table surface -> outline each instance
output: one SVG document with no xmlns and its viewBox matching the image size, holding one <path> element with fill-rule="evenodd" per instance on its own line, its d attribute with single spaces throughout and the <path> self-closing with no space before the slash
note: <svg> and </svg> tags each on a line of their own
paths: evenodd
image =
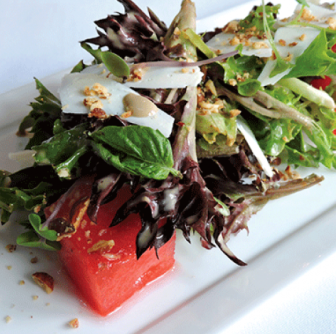
<svg viewBox="0 0 336 334">
<path fill-rule="evenodd" d="M 1 47 L 0 58 L 0 94 L 32 82 L 33 77 L 42 78 L 71 67 L 81 59 L 87 59 L 87 54 L 78 46 L 78 41 L 96 35 L 94 26 L 91 22 L 115 11 L 122 11 L 121 5 L 115 1 L 89 0 L 36 0 L 32 1 L 18 0 L 2 1 L 2 9 L 0 13 L 0 43 Z M 288 285 L 226 329 L 222 334 L 245 333 L 249 334 L 256 333 L 287 333 L 334 333 L 336 326 L 335 308 L 336 310 L 336 254 L 331 254 L 314 267 Z M 245 2 L 244 0 L 212 0 L 210 5 L 210 0 L 196 0 L 198 20 L 218 12 Z M 168 8 L 157 4 L 154 0 L 138 0 L 137 4 L 144 9 L 148 6 L 154 10 L 158 16 L 168 22 L 173 18 L 179 5 L 180 0 L 170 0 Z"/>
</svg>

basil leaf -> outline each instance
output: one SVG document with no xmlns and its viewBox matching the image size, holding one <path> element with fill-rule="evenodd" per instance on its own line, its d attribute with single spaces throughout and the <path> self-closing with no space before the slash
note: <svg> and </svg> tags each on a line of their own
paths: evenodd
<svg viewBox="0 0 336 334">
<path fill-rule="evenodd" d="M 119 56 L 114 53 L 107 51 L 106 52 L 102 52 L 101 57 L 103 62 L 109 71 L 114 75 L 118 77 L 128 77 L 130 74 L 130 69 L 126 62 Z"/>
<path fill-rule="evenodd" d="M 154 130 L 148 127 L 140 126 L 130 126 L 124 127 L 112 126 L 108 126 L 91 134 L 93 141 L 92 146 L 96 154 L 108 163 L 112 165 L 121 171 L 149 178 L 160 180 L 167 178 L 170 173 L 175 176 L 180 176 L 180 172 L 172 168 L 174 164 L 171 146 L 169 140 L 161 134 L 159 130 Z"/>
</svg>

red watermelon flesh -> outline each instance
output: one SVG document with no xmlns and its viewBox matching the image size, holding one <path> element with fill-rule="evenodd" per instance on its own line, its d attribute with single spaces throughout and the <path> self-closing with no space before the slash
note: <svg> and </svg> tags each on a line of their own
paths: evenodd
<svg viewBox="0 0 336 334">
<path fill-rule="evenodd" d="M 91 222 L 87 215 L 84 216 L 75 234 L 70 237 L 66 237 L 61 240 L 62 248 L 59 253 L 61 261 L 80 292 L 84 300 L 94 311 L 104 317 L 118 308 L 135 293 L 173 268 L 174 262 L 175 236 L 158 251 L 159 260 L 156 256 L 154 249 L 147 251 L 137 261 L 135 243 L 137 234 L 142 226 L 138 215 L 132 214 L 122 223 L 112 228 L 108 228 L 117 210 L 131 194 L 128 188 L 124 187 L 120 190 L 116 199 L 112 202 L 101 207 L 98 216 L 97 225 Z"/>
</svg>

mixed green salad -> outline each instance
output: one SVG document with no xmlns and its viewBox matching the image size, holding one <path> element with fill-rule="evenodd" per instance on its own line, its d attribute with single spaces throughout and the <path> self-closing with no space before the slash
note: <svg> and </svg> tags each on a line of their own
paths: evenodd
<svg viewBox="0 0 336 334">
<path fill-rule="evenodd" d="M 192 230 L 197 232 L 205 248 L 219 247 L 229 258 L 239 265 L 246 264 L 233 254 L 227 245 L 231 235 L 248 228 L 248 220 L 269 201 L 305 189 L 322 181 L 324 177 L 313 174 L 302 179 L 294 169 L 298 166 L 317 167 L 321 164 L 329 168 L 336 168 L 336 118 L 334 96 L 336 80 L 336 12 L 332 4 L 319 5 L 300 0 L 292 17 L 278 20 L 280 5 L 262 4 L 253 8 L 244 19 L 228 22 L 213 31 L 196 34 L 196 6 L 189 0 L 183 0 L 180 11 L 168 28 L 149 8 L 147 15 L 130 0 L 118 0 L 125 7 L 125 13 L 112 15 L 96 22 L 98 36 L 81 42 L 81 46 L 94 57 L 91 65 L 80 61 L 63 80 L 57 98 L 37 79 L 36 85 L 40 95 L 31 103 L 32 111 L 23 119 L 17 134 L 30 137 L 24 155 L 31 154 L 34 164 L 13 174 L 2 170 L 0 194 L 1 222 L 5 225 L 14 211 L 25 210 L 29 212 L 28 218 L 20 223 L 28 230 L 17 238 L 17 244 L 58 251 L 61 238 L 76 233 L 76 227 L 73 223 L 77 207 L 82 206 L 92 221 L 96 222 L 100 206 L 113 200 L 124 185 L 129 185 L 133 196 L 123 204 L 111 221 L 111 227 L 120 223 L 130 214 L 139 213 L 143 225 L 136 238 L 137 256 L 154 247 L 156 251 L 172 237 L 176 229 L 180 229 L 188 242 Z M 67 219 L 58 218 L 64 204 L 88 175 L 94 178 L 90 199 L 77 197 Z M 47 218 L 43 210 L 53 204 L 53 213 Z M 281 163 L 288 167 L 283 170 L 279 167 Z"/>
</svg>

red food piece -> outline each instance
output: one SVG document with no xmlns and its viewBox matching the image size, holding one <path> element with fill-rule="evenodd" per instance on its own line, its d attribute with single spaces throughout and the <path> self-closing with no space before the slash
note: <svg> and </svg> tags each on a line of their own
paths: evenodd
<svg viewBox="0 0 336 334">
<path fill-rule="evenodd" d="M 137 234 L 141 227 L 141 221 L 138 215 L 132 214 L 122 223 L 112 228 L 108 227 L 118 209 L 131 194 L 128 188 L 124 187 L 120 190 L 116 199 L 112 202 L 101 207 L 98 216 L 97 225 L 91 222 L 86 214 L 83 219 L 75 234 L 70 237 L 66 237 L 61 240 L 62 248 L 59 254 L 61 260 L 87 304 L 100 315 L 105 316 L 114 311 L 139 290 L 171 269 L 174 265 L 175 235 L 169 242 L 159 249 L 159 261 L 157 258 L 154 249 L 147 251 L 137 261 L 135 243 Z"/>
<path fill-rule="evenodd" d="M 329 86 L 331 82 L 331 78 L 327 76 L 323 77 L 325 78 L 316 78 L 311 81 L 311 84 L 314 88 L 319 89 L 325 90 L 327 86 Z"/>
<path fill-rule="evenodd" d="M 334 44 L 331 49 L 335 54 L 336 52 L 336 44 Z"/>
</svg>

